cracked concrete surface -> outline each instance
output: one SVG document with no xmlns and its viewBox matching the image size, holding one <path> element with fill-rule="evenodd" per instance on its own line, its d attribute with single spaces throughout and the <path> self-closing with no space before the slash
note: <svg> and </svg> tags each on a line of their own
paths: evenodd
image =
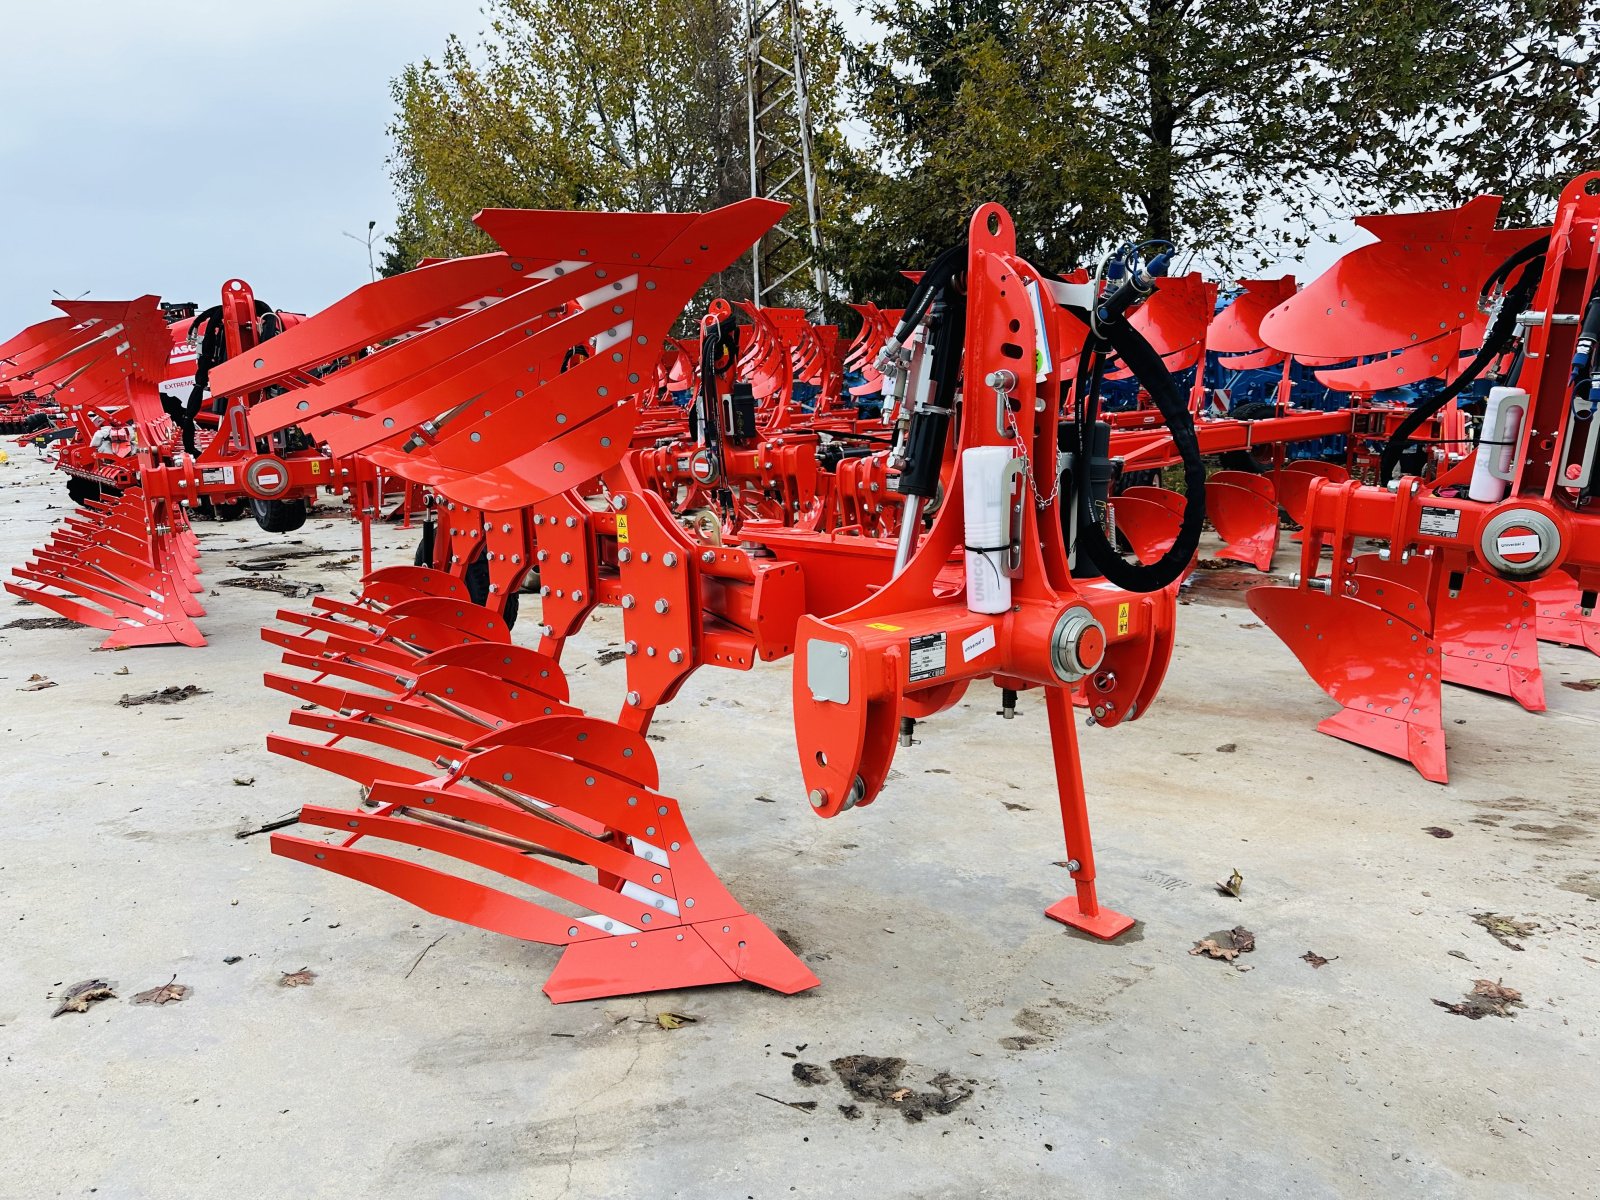
<svg viewBox="0 0 1600 1200">
<path fill-rule="evenodd" d="M 286 726 L 286 699 L 260 686 L 278 656 L 255 633 L 289 599 L 223 587 L 200 622 L 210 646 L 94 654 L 89 629 L 0 629 L 0 727 L 6 735 L 6 836 L 0 844 L 0 1196 L 806 1197 L 1285 1196 L 1592 1196 L 1600 1134 L 1593 1097 L 1600 963 L 1595 773 L 1600 696 L 1558 686 L 1600 674 L 1593 656 L 1543 646 L 1551 712 L 1535 717 L 1492 697 L 1447 689 L 1452 785 L 1429 785 L 1408 767 L 1314 733 L 1330 704 L 1234 596 L 1206 597 L 1180 609 L 1180 648 L 1161 699 L 1146 720 L 1082 737 L 1104 901 L 1141 922 L 1111 946 L 1072 933 L 1040 915 L 1067 888 L 1041 704 L 1024 695 L 1017 721 L 1000 722 L 987 687 L 921 731 L 877 804 L 828 822 L 813 817 L 802 795 L 789 720 L 787 664 L 699 673 L 655 725 L 665 793 L 679 798 L 703 852 L 743 903 L 796 944 L 823 984 L 795 998 L 740 985 L 552 1007 L 539 991 L 557 952 L 443 922 L 357 884 L 271 857 L 266 836 L 234 837 L 312 800 L 354 805 L 354 786 L 267 755 L 263 735 Z M 0 468 L 0 560 L 15 565 L 65 511 L 64 486 L 27 450 Z M 857 1099 L 826 1064 L 855 1054 L 904 1059 L 903 1082 L 920 1093 L 945 1075 L 973 1096 L 917 1123 Z M 576 699 L 602 715 L 621 704 L 623 666 L 595 661 L 621 628 L 605 613 L 568 650 Z M 1513 1019 L 1463 1020 L 1429 1002 L 1460 999 L 1476 978 L 1502 979 L 1527 1001 Z M 223 579 L 230 548 L 273 540 L 246 523 L 203 525 L 203 580 Z M 1194 940 L 1241 923 L 1257 934 L 1247 973 L 1188 953 Z M 52 1020 L 55 993 L 91 975 L 115 980 L 119 998 Z M 355 526 L 329 515 L 292 537 L 338 550 L 358 545 Z M 1472 920 L 1485 911 L 1540 925 L 1514 952 Z M 119 708 L 119 696 L 193 683 L 210 691 L 173 705 Z M 134 1008 L 129 998 L 174 976 L 195 991 L 181 1004 Z M 284 577 L 345 588 L 356 575 L 291 561 Z M 385 528 L 377 538 L 389 562 L 408 554 L 413 535 Z M 313 987 L 278 988 L 280 972 L 315 970 Z M 822 1067 L 824 1083 L 797 1080 L 796 1062 Z M 1237 867 L 1242 900 L 1214 890 Z M 654 1020 L 668 1010 L 695 1020 L 669 1031 Z M 33 614 L 3 598 L 0 625 Z M 60 686 L 16 691 L 36 671 Z"/>
</svg>

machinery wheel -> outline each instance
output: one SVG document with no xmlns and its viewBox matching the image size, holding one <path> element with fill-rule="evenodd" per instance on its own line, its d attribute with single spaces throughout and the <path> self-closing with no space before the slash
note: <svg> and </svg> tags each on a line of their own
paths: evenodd
<svg viewBox="0 0 1600 1200">
<path fill-rule="evenodd" d="M 283 499 L 264 500 L 252 497 L 249 501 L 250 510 L 260 529 L 270 533 L 285 533 L 297 530 L 305 523 L 308 513 L 308 505 L 306 499 Z"/>
<path fill-rule="evenodd" d="M 75 503 L 80 504 L 114 497 L 119 494 L 116 489 L 104 486 L 95 480 L 69 475 L 67 482 L 68 495 Z"/>
</svg>

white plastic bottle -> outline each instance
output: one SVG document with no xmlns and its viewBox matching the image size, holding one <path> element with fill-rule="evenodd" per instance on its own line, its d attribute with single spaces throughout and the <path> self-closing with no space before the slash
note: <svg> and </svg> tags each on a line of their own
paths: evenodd
<svg viewBox="0 0 1600 1200">
<path fill-rule="evenodd" d="M 1503 500 L 1509 489 L 1519 437 L 1529 401 L 1528 393 L 1518 388 L 1496 387 L 1491 389 L 1487 398 L 1479 444 L 1467 496 L 1474 501 L 1493 503 Z"/>
<path fill-rule="evenodd" d="M 1011 582 L 1005 571 L 1007 533 L 1005 527 L 1014 472 L 1009 469 L 1017 457 L 1013 448 L 1002 446 L 984 446 L 967 449 L 962 456 L 967 607 L 976 613 L 997 614 L 1007 611 L 1011 604 Z"/>
</svg>

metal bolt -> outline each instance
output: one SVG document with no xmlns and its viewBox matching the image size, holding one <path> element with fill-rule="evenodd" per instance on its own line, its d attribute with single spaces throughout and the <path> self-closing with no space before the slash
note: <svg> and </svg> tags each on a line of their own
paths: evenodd
<svg viewBox="0 0 1600 1200">
<path fill-rule="evenodd" d="M 628 594 L 621 597 L 620 606 L 625 610 L 629 610 L 636 606 L 635 596 Z"/>
<path fill-rule="evenodd" d="M 662 561 L 665 566 L 670 568 L 676 566 L 678 561 L 677 554 L 668 552 L 662 556 Z"/>
<path fill-rule="evenodd" d="M 641 701 L 641 697 L 639 693 L 635 691 L 629 691 L 626 696 L 626 703 L 632 707 L 638 707 Z"/>
<path fill-rule="evenodd" d="M 670 607 L 668 602 L 664 597 L 656 601 L 654 607 L 655 611 L 659 614 L 664 614 L 668 612 Z"/>
<path fill-rule="evenodd" d="M 577 523 L 577 518 L 573 516 L 567 516 L 564 523 L 566 528 L 574 528 Z"/>
<path fill-rule="evenodd" d="M 668 654 L 669 661 L 675 664 L 683 662 L 684 656 L 682 650 L 674 648 Z"/>
<path fill-rule="evenodd" d="M 560 562 L 564 565 L 570 564 L 572 561 L 572 555 L 567 552 L 563 552 L 560 556 Z"/>
<path fill-rule="evenodd" d="M 814 808 L 821 808 L 827 803 L 827 794 L 825 790 L 821 789 L 814 789 L 809 792 L 808 797 L 811 804 Z"/>
<path fill-rule="evenodd" d="M 625 547 L 619 549 L 618 554 L 618 559 L 619 563 L 626 563 L 632 560 L 632 551 Z"/>
<path fill-rule="evenodd" d="M 623 651 L 626 656 L 632 656 L 636 654 L 638 647 L 635 641 L 629 640 L 623 644 Z"/>
<path fill-rule="evenodd" d="M 708 550 L 701 553 L 701 561 L 705 564 L 711 564 L 715 562 L 716 556 L 713 551 Z"/>
</svg>

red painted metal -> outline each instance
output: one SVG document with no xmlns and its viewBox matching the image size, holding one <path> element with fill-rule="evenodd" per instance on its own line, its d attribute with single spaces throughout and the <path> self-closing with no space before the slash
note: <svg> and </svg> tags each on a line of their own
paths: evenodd
<svg viewBox="0 0 1600 1200">
<path fill-rule="evenodd" d="M 1271 479 L 1247 472 L 1223 470 L 1212 473 L 1206 483 L 1208 516 L 1225 545 L 1217 552 L 1220 558 L 1248 563 L 1265 572 L 1271 570 L 1279 533 L 1279 504 Z"/>
<path fill-rule="evenodd" d="M 697 387 L 695 356 L 662 336 L 676 310 L 638 300 L 649 289 L 685 298 L 711 267 L 772 221 L 770 209 L 742 206 L 716 214 L 613 218 L 586 214 L 499 214 L 483 223 L 529 278 L 492 304 L 451 314 L 473 290 L 384 281 L 272 342 L 256 367 L 229 366 L 219 387 L 291 389 L 252 408 L 252 433 L 299 423 L 436 492 L 434 568 L 388 568 L 371 574 L 354 604 L 318 596 L 311 614 L 282 613 L 292 629 L 265 632 L 291 670 L 266 681 L 306 704 L 290 721 L 319 740 L 274 736 L 273 751 L 368 785 L 372 814 L 310 806 L 305 821 L 347 835 L 335 843 L 279 834 L 278 852 L 366 882 L 450 918 L 565 948 L 546 991 L 559 1000 L 744 978 L 790 992 L 816 983 L 810 972 L 716 883 L 696 851 L 675 803 L 660 795 L 643 730 L 698 666 L 745 670 L 758 661 L 795 656 L 802 771 L 816 811 L 825 817 L 877 798 L 902 717 L 933 719 L 982 678 L 1009 689 L 1046 686 L 1065 837 L 1076 889 L 1050 915 L 1107 938 L 1132 922 L 1099 906 L 1072 706 L 1076 698 L 1099 726 L 1141 717 L 1155 698 L 1173 647 L 1175 588 L 1145 597 L 1072 580 L 1055 497 L 1021 503 L 1015 611 L 990 618 L 968 610 L 961 554 L 961 450 L 984 445 L 1014 446 L 1020 459 L 1051 463 L 1071 354 L 1062 354 L 1041 384 L 1026 375 L 1006 409 L 974 390 L 946 460 L 945 498 L 905 572 L 891 579 L 900 506 L 885 460 L 888 425 L 860 420 L 841 382 L 847 368 L 882 386 L 875 359 L 891 332 L 890 315 L 865 308 L 861 335 L 842 355 L 834 332 L 790 311 L 747 308 L 739 371 L 758 398 L 758 434 L 724 439 L 715 477 L 703 479 L 674 392 Z M 1009 217 L 990 205 L 975 217 L 966 377 L 979 380 L 1005 364 L 1032 312 L 1020 278 L 1050 296 L 1049 281 L 1016 256 Z M 599 604 L 620 609 L 627 693 L 617 722 L 596 721 L 572 710 L 557 663 L 566 640 Z M 525 652 L 500 640 L 503 600 L 529 570 L 539 571 L 539 650 Z M 853 648 L 851 696 L 814 699 L 801 683 L 819 641 Z M 942 675 L 905 675 L 907 639 L 937 634 L 948 652 Z M 1042 318 L 1051 346 L 1075 354 L 1084 336 L 1066 310 L 1046 298 Z M 493 580 L 487 608 L 464 601 L 461 576 L 481 550 Z M 321 377 L 309 368 L 404 328 L 404 339 Z M 594 287 L 616 263 L 632 278 L 615 300 Z M 1177 522 L 1165 500 L 1131 498 L 1164 528 Z M 450 860 L 501 876 L 505 885 L 451 875 Z M 797 380 L 819 389 L 811 413 L 793 403 Z M 837 740 L 855 728 L 871 765 Z M 826 439 L 854 449 L 821 462 Z M 413 274 L 456 278 L 442 262 Z M 719 304 L 709 336 L 733 315 Z M 469 392 L 474 412 L 453 410 Z"/>
<path fill-rule="evenodd" d="M 1402 478 L 1392 489 L 1312 478 L 1297 498 L 1279 492 L 1305 529 L 1299 587 L 1253 589 L 1249 602 L 1344 710 L 1321 725 L 1324 731 L 1410 760 L 1429 779 L 1445 780 L 1442 728 L 1432 685 L 1441 680 L 1509 696 L 1533 712 L 1545 707 L 1536 639 L 1594 647 L 1592 605 L 1600 584 L 1600 515 L 1585 478 L 1586 426 L 1574 416 L 1574 359 L 1580 315 L 1600 280 L 1600 173 L 1571 182 L 1562 194 L 1526 332 L 1516 385 L 1530 396 L 1528 412 L 1518 431 L 1514 475 L 1504 500 L 1473 501 L 1467 491 L 1478 449 L 1462 459 L 1438 454 L 1432 479 Z M 1466 342 L 1482 339 L 1468 313 L 1482 282 L 1509 251 L 1528 246 L 1541 231 L 1493 231 L 1498 199 L 1487 196 L 1451 212 L 1384 219 L 1368 224 L 1386 240 L 1355 252 L 1262 323 L 1265 334 L 1279 348 L 1351 354 L 1378 352 L 1435 337 L 1454 360 L 1456 329 Z M 1385 557 L 1355 554 L 1358 538 L 1387 541 Z M 1323 575 L 1322 552 L 1332 556 Z"/>
</svg>

